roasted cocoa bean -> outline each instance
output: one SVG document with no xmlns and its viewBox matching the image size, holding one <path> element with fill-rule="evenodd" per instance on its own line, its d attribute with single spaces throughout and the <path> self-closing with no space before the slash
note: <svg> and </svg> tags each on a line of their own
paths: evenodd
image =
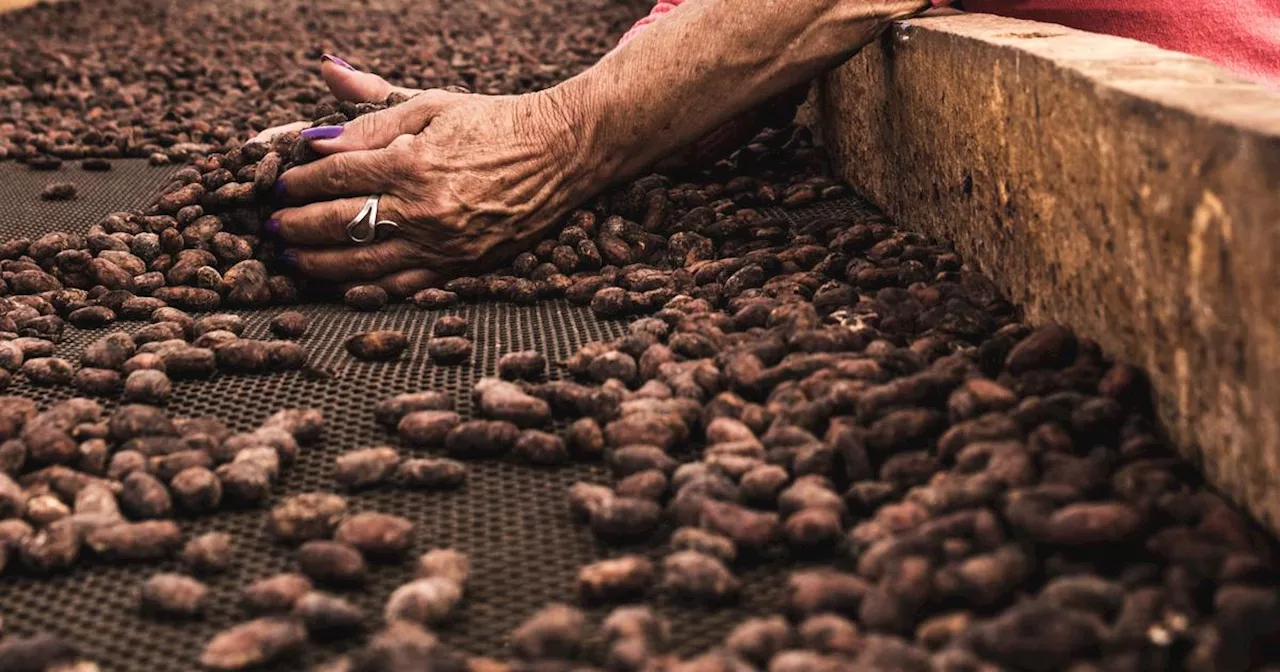
<svg viewBox="0 0 1280 672">
<path fill-rule="evenodd" d="M 408 347 L 408 339 L 401 331 L 383 331 L 371 332 L 355 336 L 347 340 L 345 344 L 346 349 L 353 357 L 368 361 L 387 361 L 395 359 Z"/>
<path fill-rule="evenodd" d="M 412 542 L 414 527 L 412 522 L 403 518 L 387 514 L 365 512 L 350 516 L 341 522 L 337 527 L 334 534 L 335 541 L 350 544 L 366 555 L 375 556 L 393 556 L 404 552 Z"/>
<path fill-rule="evenodd" d="M 367 487 L 385 482 L 392 476 L 401 460 L 395 448 L 385 447 L 371 447 L 348 452 L 341 455 L 336 459 L 335 470 L 335 478 L 340 485 L 351 489 Z"/>
<path fill-rule="evenodd" d="M 427 351 L 428 355 L 434 363 L 445 365 L 459 364 L 465 362 L 470 358 L 473 346 L 471 341 L 462 337 L 454 336 L 450 337 L 439 337 L 428 340 L 427 345 Z"/>
<path fill-rule="evenodd" d="M 363 555 L 354 547 L 348 544 L 324 540 L 312 540 L 304 543 L 299 547 L 296 556 L 301 572 L 316 583 L 351 584 L 362 582 L 365 578 L 367 570 Z"/>
<path fill-rule="evenodd" d="M 171 617 L 175 616 L 188 618 L 198 616 L 204 610 L 209 592 L 208 587 L 193 578 L 174 573 L 161 573 L 153 576 L 144 583 L 140 592 L 140 600 L 143 611 L 156 617 Z"/>
<path fill-rule="evenodd" d="M 187 542 L 181 552 L 180 557 L 184 565 L 193 572 L 201 574 L 215 574 L 227 571 L 231 566 L 234 559 L 234 548 L 231 536 L 225 533 L 217 532 L 211 532 L 195 537 Z"/>
</svg>

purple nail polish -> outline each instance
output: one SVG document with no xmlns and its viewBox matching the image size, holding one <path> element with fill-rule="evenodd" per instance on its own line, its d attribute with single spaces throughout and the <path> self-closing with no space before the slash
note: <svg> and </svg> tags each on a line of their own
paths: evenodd
<svg viewBox="0 0 1280 672">
<path fill-rule="evenodd" d="M 296 269 L 298 265 L 298 255 L 296 250 L 288 249 L 277 252 L 277 259 L 280 264 L 286 268 L 291 269 Z"/>
<path fill-rule="evenodd" d="M 337 138 L 342 134 L 344 127 L 340 125 L 328 125 L 324 126 L 319 126 L 303 130 L 300 135 L 304 139 L 309 141 L 318 140 L 323 140 Z"/>
<path fill-rule="evenodd" d="M 278 178 L 272 189 L 272 197 L 278 201 L 284 201 L 286 194 L 286 186 L 283 178 Z"/>
<path fill-rule="evenodd" d="M 322 60 L 326 60 L 346 69 L 352 71 L 356 70 L 354 67 L 344 60 L 334 55 L 328 53 L 322 55 Z"/>
<path fill-rule="evenodd" d="M 272 218 L 266 222 L 264 228 L 267 234 L 273 236 L 279 236 L 280 223 L 278 219 Z"/>
</svg>

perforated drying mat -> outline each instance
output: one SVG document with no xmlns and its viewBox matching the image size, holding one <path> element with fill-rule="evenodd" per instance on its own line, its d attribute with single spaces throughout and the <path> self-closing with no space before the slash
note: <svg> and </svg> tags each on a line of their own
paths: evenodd
<svg viewBox="0 0 1280 672">
<path fill-rule="evenodd" d="M 432 389 L 452 393 L 462 413 L 470 412 L 469 390 L 478 377 L 496 374 L 496 360 L 509 350 L 538 349 L 554 363 L 589 341 L 616 338 L 625 331 L 625 322 L 598 320 L 586 309 L 557 300 L 523 308 L 506 304 L 466 305 L 450 311 L 422 311 L 404 304 L 375 314 L 354 313 L 337 304 L 300 307 L 312 322 L 304 341 L 315 365 L 332 370 L 334 378 L 320 381 L 298 373 L 262 375 L 219 375 L 207 381 L 177 381 L 168 409 L 173 415 L 218 417 L 235 430 L 249 430 L 280 407 L 315 407 L 326 413 L 326 438 L 307 448 L 276 489 L 275 499 L 298 492 L 335 489 L 331 471 L 335 455 L 357 447 L 398 442 L 372 419 L 373 404 L 396 393 Z M 615 549 L 596 543 L 589 531 L 571 521 L 564 491 L 575 481 L 610 482 L 603 466 L 578 464 L 551 469 L 491 461 L 472 463 L 468 482 L 460 491 L 437 493 L 381 488 L 352 495 L 352 507 L 406 516 L 417 523 L 415 554 L 439 546 L 469 553 L 474 577 L 457 618 L 439 632 L 446 641 L 471 653 L 503 656 L 506 635 L 526 617 L 548 602 L 575 602 L 574 579 L 579 566 L 622 552 L 643 552 L 658 561 L 665 553 L 661 542 Z M 68 636 L 107 671 L 193 671 L 201 647 L 215 632 L 247 618 L 237 605 L 238 591 L 254 579 L 294 568 L 289 549 L 271 542 L 262 531 L 263 510 L 233 511 L 181 522 L 187 537 L 214 530 L 233 534 L 237 551 L 233 570 L 211 580 L 211 609 L 203 620 L 164 623 L 139 615 L 137 587 L 154 572 L 177 569 L 177 563 L 118 565 L 83 559 L 67 576 L 36 577 L 10 571 L 0 578 L 0 609 L 8 633 L 56 632 Z M 0 238 L 33 237 L 52 230 L 82 230 L 105 214 L 141 204 L 164 183 L 170 169 L 154 168 L 139 160 L 117 161 L 109 173 L 86 173 L 71 164 L 55 173 L 33 172 L 11 162 L 0 164 Z M 687 654 L 715 645 L 734 624 L 751 615 L 774 611 L 788 560 L 777 558 L 737 569 L 746 586 L 744 599 L 734 608 L 714 611 L 656 601 L 655 606 L 671 619 L 678 652 Z M 448 313 L 466 316 L 476 349 L 471 366 L 434 367 L 417 347 L 395 364 L 364 363 L 349 358 L 340 346 L 348 335 L 375 328 L 402 329 L 416 345 L 428 336 L 433 320 Z M 362 606 L 375 626 L 387 594 L 412 577 L 412 562 L 375 566 L 364 588 L 337 591 Z M 862 217 L 876 214 L 868 205 L 852 199 L 786 214 L 797 221 L 820 215 Z M 305 669 L 359 643 L 356 638 L 342 643 L 309 645 L 302 658 L 274 669 Z M 58 354 L 76 362 L 84 345 L 108 331 L 68 329 Z M 71 388 L 35 388 L 17 380 L 8 393 L 33 397 L 44 405 L 73 395 Z M 36 194 L 51 181 L 74 181 L 81 195 L 71 202 L 42 202 Z M 247 337 L 265 337 L 267 322 L 279 309 L 240 312 L 248 320 Z M 110 329 L 135 330 L 143 323 L 119 323 Z"/>
</svg>

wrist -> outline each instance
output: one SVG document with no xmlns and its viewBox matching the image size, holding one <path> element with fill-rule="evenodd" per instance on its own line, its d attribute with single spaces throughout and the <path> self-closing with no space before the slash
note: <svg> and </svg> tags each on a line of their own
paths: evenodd
<svg viewBox="0 0 1280 672">
<path fill-rule="evenodd" d="M 600 132 L 599 114 L 594 101 L 576 81 L 570 80 L 549 89 L 527 94 L 533 108 L 529 113 L 542 130 L 544 150 L 557 173 L 558 192 L 555 199 L 564 211 L 570 209 L 588 200 L 610 185 L 616 176 L 615 167 L 608 159 L 609 152 Z"/>
<path fill-rule="evenodd" d="M 597 191 L 606 187 L 620 177 L 619 154 L 626 149 L 617 147 L 606 126 L 605 99 L 598 90 L 592 71 L 589 70 L 535 95 L 546 96 L 543 104 L 549 114 L 560 119 L 558 126 L 568 137 L 562 144 L 570 146 L 564 156 L 572 163 L 566 168 L 578 173 L 577 177 L 597 186 Z"/>
</svg>

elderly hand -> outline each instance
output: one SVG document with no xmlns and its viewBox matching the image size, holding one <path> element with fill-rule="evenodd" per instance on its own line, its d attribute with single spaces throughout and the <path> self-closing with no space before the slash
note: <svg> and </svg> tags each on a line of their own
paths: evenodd
<svg viewBox="0 0 1280 672">
<path fill-rule="evenodd" d="M 488 96 L 428 90 L 397 106 L 357 118 L 344 126 L 310 128 L 302 134 L 325 157 L 282 174 L 278 188 L 287 202 L 299 204 L 275 212 L 266 229 L 283 243 L 282 260 L 303 274 L 320 280 L 373 282 L 398 295 L 407 295 L 439 280 L 442 275 L 454 275 L 497 263 L 528 245 L 572 207 L 591 195 L 595 173 L 558 88 L 519 96 Z M 365 244 L 352 243 L 346 228 L 371 195 L 380 195 L 379 218 L 396 222 L 400 227 L 393 235 Z"/>
</svg>

